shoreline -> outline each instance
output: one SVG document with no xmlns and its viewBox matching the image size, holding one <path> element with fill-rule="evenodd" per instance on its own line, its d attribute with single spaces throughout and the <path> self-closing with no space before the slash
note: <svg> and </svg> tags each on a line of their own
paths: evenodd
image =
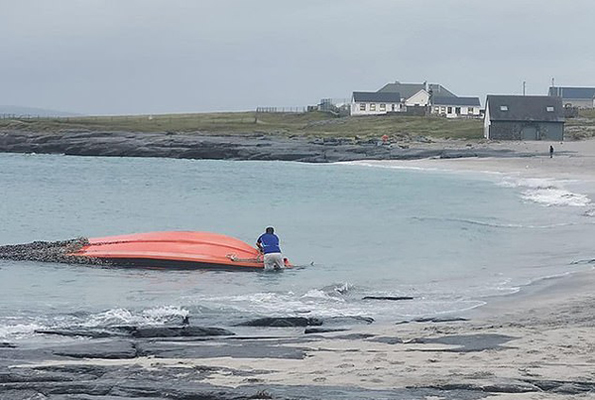
<svg viewBox="0 0 595 400">
<path fill-rule="evenodd" d="M 462 314 L 466 319 L 398 324 L 376 324 L 353 326 L 345 331 L 332 331 L 304 334 L 294 328 L 256 328 L 239 336 L 207 337 L 153 337 L 135 339 L 133 346 L 123 337 L 66 340 L 62 339 L 47 345 L 0 348 L 0 376 L 5 377 L 0 386 L 0 394 L 14 395 L 29 391 L 94 395 L 97 400 L 108 399 L 115 393 L 130 399 L 147 395 L 183 399 L 190 395 L 217 393 L 216 399 L 272 398 L 277 399 L 319 399 L 322 393 L 326 399 L 363 398 L 425 399 L 430 398 L 455 399 L 584 399 L 595 391 L 595 358 L 592 354 L 595 339 L 591 333 L 595 325 L 595 296 L 591 292 L 595 279 L 595 268 L 566 276 L 541 280 L 523 287 L 516 293 L 492 298 L 488 304 Z"/>
<path fill-rule="evenodd" d="M 0 342 L 0 398 L 21 398 L 25 394 L 54 396 L 91 396 L 95 399 L 150 397 L 180 399 L 199 394 L 219 399 L 309 399 L 384 398 L 407 399 L 496 399 L 521 400 L 590 398 L 595 392 L 595 338 L 592 333 L 595 326 L 595 270 L 590 262 L 584 271 L 535 281 L 514 293 L 489 298 L 487 304 L 461 313 L 464 319 L 446 318 L 442 321 L 357 325 L 341 331 L 329 329 L 308 334 L 301 328 L 254 328 L 232 336 L 206 336 L 132 338 L 121 336 L 60 340 L 50 344 L 31 346 Z M 554 144 L 557 149 L 552 160 L 544 150 L 549 143 L 485 143 L 493 151 L 505 150 L 503 158 L 428 159 L 379 161 L 389 165 L 457 171 L 515 174 L 527 178 L 541 178 L 595 182 L 595 140 Z"/>
<path fill-rule="evenodd" d="M 290 161 L 310 163 L 327 163 L 364 160 L 410 160 L 434 158 L 448 159 L 478 157 L 532 157 L 536 152 L 493 145 L 482 141 L 431 139 L 423 138 L 382 144 L 380 139 L 341 138 L 317 136 L 282 136 L 259 134 L 232 135 L 173 133 L 147 133 L 120 131 L 116 132 L 76 131 L 62 131 L 50 133 L 16 130 L 0 130 L 0 153 L 18 153 L 57 154 L 81 156 L 142 157 L 159 157 L 164 158 L 226 160 Z"/>
</svg>

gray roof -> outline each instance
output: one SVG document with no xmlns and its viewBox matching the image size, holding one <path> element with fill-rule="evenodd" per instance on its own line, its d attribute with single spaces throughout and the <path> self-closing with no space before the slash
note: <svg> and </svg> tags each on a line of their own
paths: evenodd
<svg viewBox="0 0 595 400">
<path fill-rule="evenodd" d="M 595 98 L 595 88 L 581 87 L 550 87 L 548 92 L 550 96 L 556 96 L 561 97 L 567 99 L 580 99 L 591 100 Z"/>
<path fill-rule="evenodd" d="M 561 98 L 549 96 L 525 96 L 503 95 L 487 95 L 486 108 L 488 108 L 489 116 L 491 121 L 531 121 L 554 122 L 564 122 L 564 112 Z M 554 111 L 547 111 L 547 107 L 553 107 Z M 502 109 L 503 105 L 507 107 L 507 111 Z"/>
<path fill-rule="evenodd" d="M 480 101 L 478 97 L 432 97 L 432 105 L 459 106 L 468 106 L 479 107 L 481 106 Z"/>
<path fill-rule="evenodd" d="M 391 103 L 401 103 L 401 97 L 400 93 L 386 92 L 353 92 L 353 98 L 355 102 L 368 102 Z"/>
<path fill-rule="evenodd" d="M 402 97 L 406 99 L 412 96 L 421 90 L 426 88 L 424 83 L 401 83 L 396 81 L 393 83 L 389 83 L 377 91 L 380 92 L 396 92 L 400 93 Z M 433 96 L 448 97 L 457 97 L 455 95 L 440 84 L 429 84 L 429 90 L 433 91 Z"/>
</svg>

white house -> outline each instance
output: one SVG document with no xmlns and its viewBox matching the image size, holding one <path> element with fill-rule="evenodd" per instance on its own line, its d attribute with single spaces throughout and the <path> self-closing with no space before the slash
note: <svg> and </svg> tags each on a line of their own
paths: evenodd
<svg viewBox="0 0 595 400">
<path fill-rule="evenodd" d="M 470 117 L 480 117 L 481 104 L 478 97 L 433 97 L 431 101 L 431 113 L 446 116 L 447 118 Z"/>
<path fill-rule="evenodd" d="M 411 115 L 423 115 L 427 112 L 445 116 L 449 118 L 464 117 L 481 117 L 481 105 L 478 97 L 458 97 L 440 84 L 423 82 L 424 83 L 402 83 L 397 81 L 393 83 L 388 83 L 376 92 L 353 92 L 350 114 L 354 116 L 363 115 L 374 115 L 385 114 L 389 112 L 406 112 Z"/>
<path fill-rule="evenodd" d="M 377 115 L 386 114 L 389 112 L 401 112 L 405 109 L 401 101 L 401 97 L 400 93 L 390 92 L 353 92 L 351 103 L 351 116 L 372 115 Z"/>
</svg>

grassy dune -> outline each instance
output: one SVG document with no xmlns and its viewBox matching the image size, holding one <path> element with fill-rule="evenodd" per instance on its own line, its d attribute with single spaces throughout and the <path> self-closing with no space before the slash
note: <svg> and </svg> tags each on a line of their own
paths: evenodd
<svg viewBox="0 0 595 400">
<path fill-rule="evenodd" d="M 385 134 L 393 137 L 400 136 L 422 136 L 478 139 L 482 137 L 482 120 L 461 119 L 457 120 L 435 117 L 384 116 L 364 117 L 349 117 L 339 118 L 323 112 L 293 113 L 271 113 L 235 112 L 233 113 L 212 113 L 122 116 L 81 117 L 13 120 L 0 120 L 0 128 L 18 129 L 49 132 L 66 129 L 84 129 L 88 130 L 150 132 L 182 132 L 206 134 L 266 134 L 286 136 L 294 135 L 324 137 L 379 137 Z"/>
<path fill-rule="evenodd" d="M 166 132 L 179 132 L 209 134 L 261 134 L 285 136 L 295 135 L 316 137 L 377 138 L 385 134 L 393 138 L 422 136 L 438 138 L 483 139 L 482 119 L 448 119 L 441 117 L 384 116 L 352 117 L 339 118 L 323 112 L 289 113 L 227 112 L 229 113 L 207 113 L 152 115 L 110 116 L 0 120 L 0 129 L 19 129 L 46 132 L 68 129 L 99 131 Z M 581 138 L 595 136 L 595 110 L 581 110 L 579 118 L 568 119 L 566 123 L 568 138 Z"/>
</svg>

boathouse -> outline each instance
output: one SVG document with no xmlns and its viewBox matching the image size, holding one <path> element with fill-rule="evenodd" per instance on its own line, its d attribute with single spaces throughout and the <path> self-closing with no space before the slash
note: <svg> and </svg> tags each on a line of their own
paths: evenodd
<svg viewBox="0 0 595 400">
<path fill-rule="evenodd" d="M 484 119 L 484 135 L 487 139 L 496 140 L 539 140 L 562 141 L 564 134 L 564 112 L 561 98 L 549 96 L 487 95 L 486 108 Z"/>
</svg>

